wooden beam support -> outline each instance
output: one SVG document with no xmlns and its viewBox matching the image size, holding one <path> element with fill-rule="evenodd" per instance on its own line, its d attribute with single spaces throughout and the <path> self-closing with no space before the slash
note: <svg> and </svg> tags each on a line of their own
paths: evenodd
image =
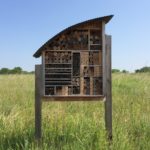
<svg viewBox="0 0 150 150">
<path fill-rule="evenodd" d="M 59 102 L 64 101 L 66 102 L 69 101 L 67 102 L 72 101 L 104 101 L 104 96 L 102 95 L 98 95 L 96 96 L 92 95 L 94 96 L 87 95 L 89 96 L 79 96 L 81 95 L 77 96 L 72 96 L 74 95 L 70 96 L 43 96 L 42 99 L 44 101 L 61 101 Z"/>
<path fill-rule="evenodd" d="M 41 100 L 42 94 L 42 65 L 35 65 L 35 138 L 38 142 L 40 141 L 42 136 L 41 127 L 41 112 L 42 104 Z"/>
<path fill-rule="evenodd" d="M 111 140 L 112 138 L 112 88 L 111 73 L 111 36 L 106 35 L 105 38 L 106 36 L 106 42 L 105 61 L 106 73 L 105 71 L 106 75 L 106 92 L 105 90 L 106 94 L 105 92 L 106 97 L 105 106 L 105 124 L 108 135 L 108 139 Z"/>
<path fill-rule="evenodd" d="M 102 84 L 103 88 L 103 95 L 106 95 L 106 54 L 105 50 L 106 52 L 105 45 L 106 47 L 105 43 L 106 45 L 105 36 L 105 22 L 102 22 L 102 72 L 103 76 L 102 74 L 103 78 L 103 86 Z"/>
</svg>

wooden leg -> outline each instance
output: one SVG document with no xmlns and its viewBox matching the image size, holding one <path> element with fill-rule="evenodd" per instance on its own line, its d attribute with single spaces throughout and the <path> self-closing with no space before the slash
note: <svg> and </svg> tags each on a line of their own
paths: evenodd
<svg viewBox="0 0 150 150">
<path fill-rule="evenodd" d="M 111 36 L 106 36 L 106 54 L 105 58 L 107 59 L 105 59 L 106 65 L 105 63 L 106 71 L 106 90 L 105 93 L 106 91 L 105 95 L 106 93 L 105 109 L 105 124 L 108 135 L 108 139 L 110 139 L 111 141 L 112 137 L 112 91 L 111 76 Z"/>
<path fill-rule="evenodd" d="M 42 66 L 40 65 L 36 65 L 35 68 L 35 139 L 38 141 L 42 140 L 41 139 L 42 134 L 41 131 L 41 109 L 42 105 L 41 98 L 41 92 L 42 88 L 41 90 L 42 84 Z"/>
</svg>

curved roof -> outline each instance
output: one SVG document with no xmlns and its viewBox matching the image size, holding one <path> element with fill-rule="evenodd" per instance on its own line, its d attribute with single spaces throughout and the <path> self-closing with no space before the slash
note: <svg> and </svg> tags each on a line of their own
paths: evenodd
<svg viewBox="0 0 150 150">
<path fill-rule="evenodd" d="M 35 52 L 33 56 L 37 58 L 41 56 L 42 51 L 44 50 L 44 46 L 49 43 L 50 43 L 56 38 L 65 32 L 73 28 L 75 28 L 81 25 L 92 22 L 97 21 L 104 21 L 105 23 L 105 24 L 109 22 L 113 16 L 114 15 L 110 15 L 108 16 L 100 17 L 88 20 L 87 20 L 83 22 L 81 22 L 77 24 L 71 26 L 67 28 L 60 32 L 50 39 L 45 43 Z"/>
</svg>

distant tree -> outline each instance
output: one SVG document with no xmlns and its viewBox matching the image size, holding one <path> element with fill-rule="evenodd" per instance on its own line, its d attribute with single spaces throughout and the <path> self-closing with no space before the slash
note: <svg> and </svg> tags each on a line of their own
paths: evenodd
<svg viewBox="0 0 150 150">
<path fill-rule="evenodd" d="M 9 74 L 10 72 L 11 71 L 7 68 L 3 68 L 0 70 L 0 74 Z"/>
<path fill-rule="evenodd" d="M 36 73 L 34 72 L 36 71 L 32 71 L 28 73 L 33 74 Z"/>
<path fill-rule="evenodd" d="M 126 70 L 122 70 L 122 73 L 128 73 L 130 72 Z"/>
<path fill-rule="evenodd" d="M 23 70 L 22 69 L 21 67 L 17 67 L 13 68 L 10 72 L 12 74 L 21 74 Z"/>
<path fill-rule="evenodd" d="M 22 74 L 29 74 L 29 72 L 27 71 L 22 71 Z"/>
<path fill-rule="evenodd" d="M 121 71 L 118 69 L 112 69 L 112 73 L 119 73 Z"/>
<path fill-rule="evenodd" d="M 136 73 L 139 73 L 150 72 L 150 67 L 143 67 L 140 69 L 135 70 Z"/>
<path fill-rule="evenodd" d="M 139 73 L 140 71 L 140 69 L 135 70 L 136 73 Z"/>
<path fill-rule="evenodd" d="M 0 74 L 34 74 L 35 72 L 34 71 L 28 72 L 29 71 L 25 71 L 20 67 L 14 67 L 13 69 L 3 68 L 0 69 Z"/>
</svg>

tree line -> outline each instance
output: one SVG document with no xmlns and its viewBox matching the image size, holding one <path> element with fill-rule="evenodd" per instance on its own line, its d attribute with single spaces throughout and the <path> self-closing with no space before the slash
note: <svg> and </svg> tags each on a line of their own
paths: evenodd
<svg viewBox="0 0 150 150">
<path fill-rule="evenodd" d="M 34 71 L 30 71 L 29 73 L 29 71 L 25 71 L 20 67 L 14 67 L 13 69 L 5 68 L 1 68 L 0 70 L 0 74 L 34 74 Z M 144 67 L 143 67 L 139 69 L 135 70 L 135 73 L 143 73 L 150 72 L 150 67 L 146 67 L 148 66 Z M 112 69 L 112 73 L 128 73 L 130 72 L 126 70 Z"/>
<path fill-rule="evenodd" d="M 33 74 L 34 72 L 35 71 L 28 72 L 30 71 L 25 71 L 20 67 L 14 67 L 13 69 L 5 68 L 1 68 L 0 70 L 0 74 Z"/>
<path fill-rule="evenodd" d="M 139 69 L 135 70 L 135 73 L 145 73 L 149 72 L 150 74 L 150 67 L 144 66 L 146 67 L 143 67 Z M 122 70 L 122 71 L 118 69 L 112 69 L 112 73 L 128 73 L 130 72 L 126 70 Z"/>
</svg>

